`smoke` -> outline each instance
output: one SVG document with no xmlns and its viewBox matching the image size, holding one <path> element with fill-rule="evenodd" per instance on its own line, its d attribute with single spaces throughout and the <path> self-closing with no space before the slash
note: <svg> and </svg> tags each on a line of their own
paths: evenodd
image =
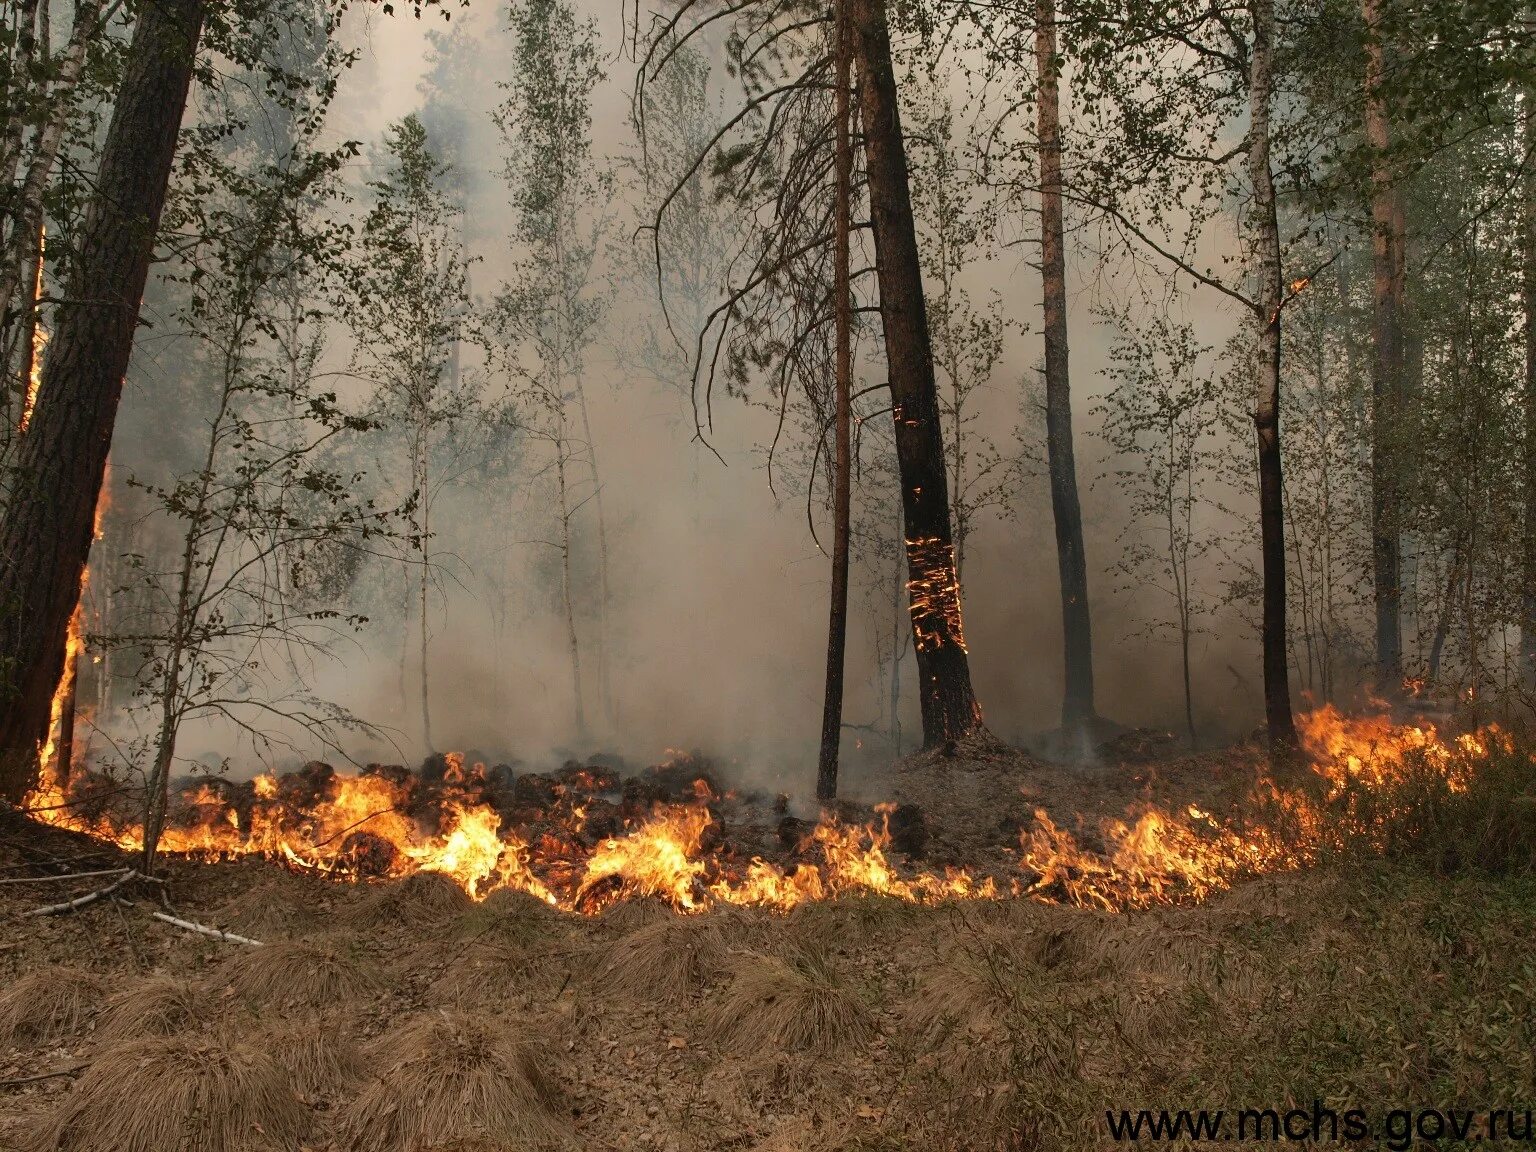
<svg viewBox="0 0 1536 1152">
<path fill-rule="evenodd" d="M 672 747 L 703 749 L 733 764 L 739 776 L 800 791 L 811 788 L 820 715 L 829 570 L 807 527 L 803 492 L 770 493 L 761 453 L 776 428 L 772 410 L 717 397 L 708 450 L 697 444 L 684 385 L 635 377 L 621 354 L 650 307 L 637 277 L 618 281 L 613 312 L 588 360 L 587 386 L 609 527 L 613 596 L 609 635 L 613 715 L 602 716 L 594 682 L 595 611 L 581 619 L 591 729 L 583 741 L 574 729 L 570 664 L 547 546 L 537 541 L 549 518 L 548 494 L 526 467 L 506 486 L 447 485 L 435 500 L 433 550 L 443 558 L 430 609 L 432 726 L 435 744 L 535 765 L 605 747 L 644 762 Z M 1007 511 L 984 514 L 968 546 L 964 606 L 974 682 L 991 728 L 1015 742 L 1056 724 L 1062 679 L 1060 611 L 1049 497 L 1043 476 L 1021 482 Z M 1122 723 L 1177 727 L 1183 709 L 1176 647 L 1141 636 L 1152 603 L 1120 594 L 1108 570 L 1120 552 L 1126 512 L 1116 483 L 1094 481 L 1109 468 L 1092 409 L 1104 389 L 1108 336 L 1091 311 L 1106 274 L 1081 253 L 1073 257 L 1070 327 L 1079 470 L 1089 557 L 1099 711 Z M 373 571 L 375 620 L 314 671 L 313 689 L 389 732 L 390 742 L 360 740 L 349 750 L 359 760 L 418 759 L 416 623 L 399 612 L 401 572 Z M 451 74 L 469 127 L 466 230 L 481 261 L 472 272 L 475 291 L 487 296 L 520 255 L 507 242 L 510 218 L 491 119 L 512 53 L 497 10 L 479 7 L 452 15 L 473 55 Z M 344 80 L 331 123 L 337 136 L 377 145 L 387 125 L 418 108 L 431 57 L 426 20 L 368 18 L 365 5 L 344 28 L 363 56 Z M 980 409 L 981 423 L 1009 451 L 1026 411 L 1041 350 L 1038 334 L 1023 330 L 1039 313 L 1040 279 L 1021 249 L 999 247 L 966 278 L 974 297 L 999 292 L 1013 327 Z M 1197 712 L 1212 738 L 1251 729 L 1257 715 L 1258 645 L 1232 618 L 1222 618 L 1197 637 Z M 857 597 L 847 663 L 848 754 L 889 758 L 886 682 L 874 670 L 873 637 L 891 632 L 890 612 L 870 616 Z M 615 55 L 622 30 L 613 5 L 589 0 L 610 59 L 594 108 L 595 152 L 612 163 L 633 146 L 627 122 L 634 64 Z M 153 388 L 131 386 L 125 396 L 121 457 L 154 458 Z M 231 756 L 232 731 L 209 725 L 185 729 L 180 750 L 186 758 Z M 907 750 L 920 740 L 910 652 L 903 673 L 902 725 Z M 616 242 L 627 243 L 636 218 L 631 204 L 616 209 Z M 1219 335 L 1235 318 L 1211 311 L 1200 320 Z M 328 359 L 342 365 L 351 349 L 340 336 Z M 591 523 L 577 545 L 590 561 Z M 591 564 L 581 600 L 592 609 Z M 134 372 L 153 373 L 142 347 Z"/>
</svg>

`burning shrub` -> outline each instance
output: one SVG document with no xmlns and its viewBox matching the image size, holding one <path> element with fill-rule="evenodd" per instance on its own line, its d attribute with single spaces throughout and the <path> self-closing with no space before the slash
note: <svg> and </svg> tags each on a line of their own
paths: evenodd
<svg viewBox="0 0 1536 1152">
<path fill-rule="evenodd" d="M 493 1137 L 504 1146 L 522 1147 L 525 1143 L 557 1138 L 563 1130 L 560 1114 L 561 1093 L 550 1070 L 550 1060 L 505 1024 L 459 1012 L 442 1011 L 421 1015 L 381 1039 L 367 1051 L 370 1061 L 386 1070 L 361 1092 L 340 1118 L 341 1146 L 379 1152 L 418 1152 L 423 1148 Z"/>
<path fill-rule="evenodd" d="M 77 1085 L 36 1131 L 35 1147 L 41 1152 L 272 1152 L 294 1148 L 308 1128 L 309 1112 L 295 1092 L 288 1077 L 267 1054 L 254 1047 L 208 1036 L 152 1037 L 101 1051 Z"/>
<path fill-rule="evenodd" d="M 99 1004 L 106 990 L 106 981 L 97 974 L 74 967 L 64 966 L 31 971 L 19 977 L 0 993 L 0 1048 L 14 1046 L 23 1047 L 56 1042 L 72 1036 L 82 1029 Z"/>
</svg>

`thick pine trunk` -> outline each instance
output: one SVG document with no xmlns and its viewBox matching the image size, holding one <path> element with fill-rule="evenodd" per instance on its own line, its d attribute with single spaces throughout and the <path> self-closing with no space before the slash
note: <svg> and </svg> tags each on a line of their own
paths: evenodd
<svg viewBox="0 0 1536 1152">
<path fill-rule="evenodd" d="M 906 537 L 909 600 L 919 673 L 919 693 L 926 747 L 939 746 L 983 729 L 981 712 L 971 684 L 961 616 L 961 594 L 955 566 L 943 442 L 931 348 L 884 0 L 850 0 L 856 62 L 859 76 L 866 173 L 876 251 L 880 305 L 888 366 Z"/>
<path fill-rule="evenodd" d="M 1363 0 L 1362 12 L 1367 32 L 1365 131 L 1374 155 L 1371 193 L 1373 294 L 1371 382 L 1372 386 L 1372 542 L 1377 661 L 1377 691 L 1390 699 L 1400 693 L 1402 684 L 1401 592 L 1402 580 L 1400 487 L 1402 470 L 1397 460 L 1405 369 L 1403 318 L 1405 287 L 1405 216 L 1401 193 L 1392 180 L 1386 155 L 1389 137 L 1386 109 L 1379 91 L 1384 69 L 1385 47 L 1382 40 L 1380 0 Z"/>
<path fill-rule="evenodd" d="M 1063 625 L 1065 671 L 1062 722 L 1065 729 L 1079 728 L 1095 714 L 1091 632 L 1085 551 L 1073 445 L 1065 279 L 1062 167 L 1054 0 L 1037 0 L 1035 41 L 1038 87 L 1038 145 L 1041 185 L 1043 302 L 1048 466 L 1056 540 Z"/>
<path fill-rule="evenodd" d="M 851 480 L 851 355 L 850 251 L 852 146 L 850 127 L 851 39 L 849 25 L 849 0 L 837 0 L 835 26 L 836 48 L 835 145 L 834 264 L 833 305 L 835 321 L 835 394 L 833 489 L 834 528 L 824 709 L 818 766 L 817 795 L 822 801 L 836 797 L 843 707 L 849 571 Z"/>
<path fill-rule="evenodd" d="M 133 345 L 140 304 L 171 167 L 205 11 L 205 0 L 145 0 L 140 10 L 67 291 L 57 309 L 57 322 L 31 423 L 22 444 L 14 493 L 0 528 L 0 794 L 18 800 L 35 781 L 38 743 L 45 738 L 52 696 L 62 675 L 68 623 L 77 601 L 123 381 Z"/>
<path fill-rule="evenodd" d="M 1250 225 L 1258 282 L 1255 315 L 1257 333 L 1255 421 L 1260 488 L 1263 670 L 1267 730 L 1272 752 L 1283 753 L 1297 745 L 1288 679 L 1285 532 L 1280 430 L 1281 315 L 1284 297 L 1276 198 L 1270 162 L 1270 121 L 1273 79 L 1274 0 L 1251 0 L 1254 34 L 1250 68 L 1250 134 L 1247 156 L 1254 197 Z"/>
</svg>

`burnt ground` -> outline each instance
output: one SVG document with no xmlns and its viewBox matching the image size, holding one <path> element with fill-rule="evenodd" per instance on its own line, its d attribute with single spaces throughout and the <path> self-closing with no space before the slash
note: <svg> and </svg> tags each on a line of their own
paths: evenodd
<svg viewBox="0 0 1536 1152">
<path fill-rule="evenodd" d="M 1200 906 L 1111 914 L 1014 899 L 920 906 L 882 897 L 848 897 L 779 914 L 731 908 L 686 917 L 649 902 L 620 904 L 592 917 L 565 914 L 508 892 L 476 906 L 445 880 L 343 883 L 251 858 L 214 864 L 166 861 L 167 894 L 178 914 L 264 940 L 260 950 L 184 932 L 149 917 L 161 902 L 150 888 L 58 917 L 16 918 L 38 904 L 91 890 L 92 882 L 0 884 L 0 1148 L 118 1152 L 555 1148 L 847 1152 L 1114 1147 L 1102 1119 L 1105 1108 L 1309 1105 L 1315 1097 L 1343 1107 L 1507 1106 L 1536 1099 L 1536 1036 L 1527 1007 L 1536 978 L 1529 956 L 1536 892 L 1528 881 L 1444 879 L 1381 864 L 1257 878 Z M 1219 808 L 1244 789 L 1256 762 L 1251 749 L 1159 759 L 1138 752 L 1094 771 L 1057 769 L 996 749 L 911 757 L 892 772 L 892 798 L 921 808 L 927 863 L 971 863 L 1007 848 L 1037 805 L 1066 825 L 1148 801 Z M 152 1071 L 161 1048 L 191 1042 L 196 1065 L 265 1067 L 291 1108 L 282 1127 L 231 1104 L 217 1133 L 196 1114 L 180 1119 L 176 1142 L 145 1138 L 90 1109 L 124 1067 L 144 1113 L 165 1117 L 179 1107 Z M 432 1092 L 402 1090 L 400 1077 L 440 1059 L 450 1086 L 469 1083 L 453 1060 L 471 1061 L 499 1036 L 514 1046 L 531 1088 L 516 1098 L 539 1122 L 516 1130 L 479 1094 L 447 1088 L 452 1118 L 413 1136 L 398 1124 Z M 121 867 L 115 850 L 11 816 L 0 817 L 0 880 Z M 426 1023 L 450 1030 L 419 1056 L 400 1056 Z"/>
</svg>

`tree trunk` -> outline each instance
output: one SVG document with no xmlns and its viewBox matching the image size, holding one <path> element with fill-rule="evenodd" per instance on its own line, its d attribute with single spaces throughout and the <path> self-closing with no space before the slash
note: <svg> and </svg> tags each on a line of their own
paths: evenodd
<svg viewBox="0 0 1536 1152">
<path fill-rule="evenodd" d="M 1041 185 L 1043 302 L 1048 466 L 1057 552 L 1064 639 L 1064 687 L 1062 728 L 1079 729 L 1095 715 L 1091 633 L 1085 550 L 1074 456 L 1067 330 L 1057 45 L 1054 0 L 1036 0 L 1036 57 L 1038 88 L 1038 145 Z"/>
<path fill-rule="evenodd" d="M 1523 197 L 1523 252 L 1522 299 L 1525 350 L 1524 405 L 1524 484 L 1523 569 L 1521 649 L 1523 679 L 1527 686 L 1536 686 L 1536 176 L 1528 172 L 1524 178 Z M 1536 145 L 1536 84 L 1526 90 L 1524 129 L 1527 155 Z"/>
<path fill-rule="evenodd" d="M 420 484 L 422 517 L 421 564 L 418 584 L 420 627 L 420 703 L 424 753 L 430 757 L 435 751 L 431 731 L 429 683 L 429 567 L 430 493 L 428 428 L 424 411 L 423 425 L 419 431 L 417 468 Z"/>
<path fill-rule="evenodd" d="M 568 495 L 566 441 L 563 435 L 556 441 L 557 465 L 557 480 L 559 491 L 561 536 L 560 545 L 562 568 L 562 595 L 572 676 L 574 717 L 576 733 L 579 738 L 585 739 L 587 731 L 583 697 L 580 650 L 575 617 L 573 580 L 571 557 L 571 512 Z M 564 417 L 562 412 L 560 419 L 563 428 Z"/>
<path fill-rule="evenodd" d="M 919 259 L 884 0 L 851 0 L 854 48 L 859 75 L 866 168 L 904 514 L 909 600 L 919 674 L 919 691 L 926 747 L 940 746 L 985 728 L 971 683 L 961 615 L 961 592 L 954 562 L 944 448 Z"/>
<path fill-rule="evenodd" d="M 30 427 L 23 440 L 14 491 L 0 527 L 0 794 L 17 801 L 35 781 L 38 743 L 45 738 L 51 699 L 62 674 L 67 627 L 78 597 L 123 380 L 130 359 L 141 301 L 205 13 L 205 0 L 145 0 L 140 9 L 65 299 L 57 308 L 57 324 Z"/>
<path fill-rule="evenodd" d="M 1276 198 L 1270 163 L 1270 121 L 1273 80 L 1274 0 L 1251 0 L 1254 33 L 1250 69 L 1250 133 L 1247 156 L 1254 198 L 1251 214 L 1251 231 L 1259 283 L 1254 314 L 1257 328 L 1255 421 L 1259 475 L 1263 590 L 1262 637 L 1265 706 L 1268 737 L 1272 752 L 1283 754 L 1297 745 L 1288 678 L 1285 533 L 1280 431 L 1281 310 L 1284 297 Z"/>
<path fill-rule="evenodd" d="M 837 0 L 835 27 L 836 48 L 835 145 L 836 184 L 834 210 L 834 240 L 835 394 L 833 497 L 834 527 L 824 708 L 818 766 L 817 797 L 825 802 L 836 797 L 843 705 L 848 596 L 851 483 L 851 353 L 850 251 L 852 146 L 850 128 L 851 38 L 849 24 L 849 0 Z"/>
<path fill-rule="evenodd" d="M 1381 0 L 1362 0 L 1362 12 L 1366 28 L 1365 131 L 1374 155 L 1371 192 L 1373 295 L 1372 330 L 1372 538 L 1377 660 L 1377 692 L 1394 699 L 1402 688 L 1400 466 L 1397 460 L 1404 376 L 1403 308 L 1405 289 L 1405 218 L 1401 192 L 1395 185 L 1386 153 L 1389 143 L 1387 114 L 1380 90 L 1386 60 L 1381 27 Z"/>
</svg>

